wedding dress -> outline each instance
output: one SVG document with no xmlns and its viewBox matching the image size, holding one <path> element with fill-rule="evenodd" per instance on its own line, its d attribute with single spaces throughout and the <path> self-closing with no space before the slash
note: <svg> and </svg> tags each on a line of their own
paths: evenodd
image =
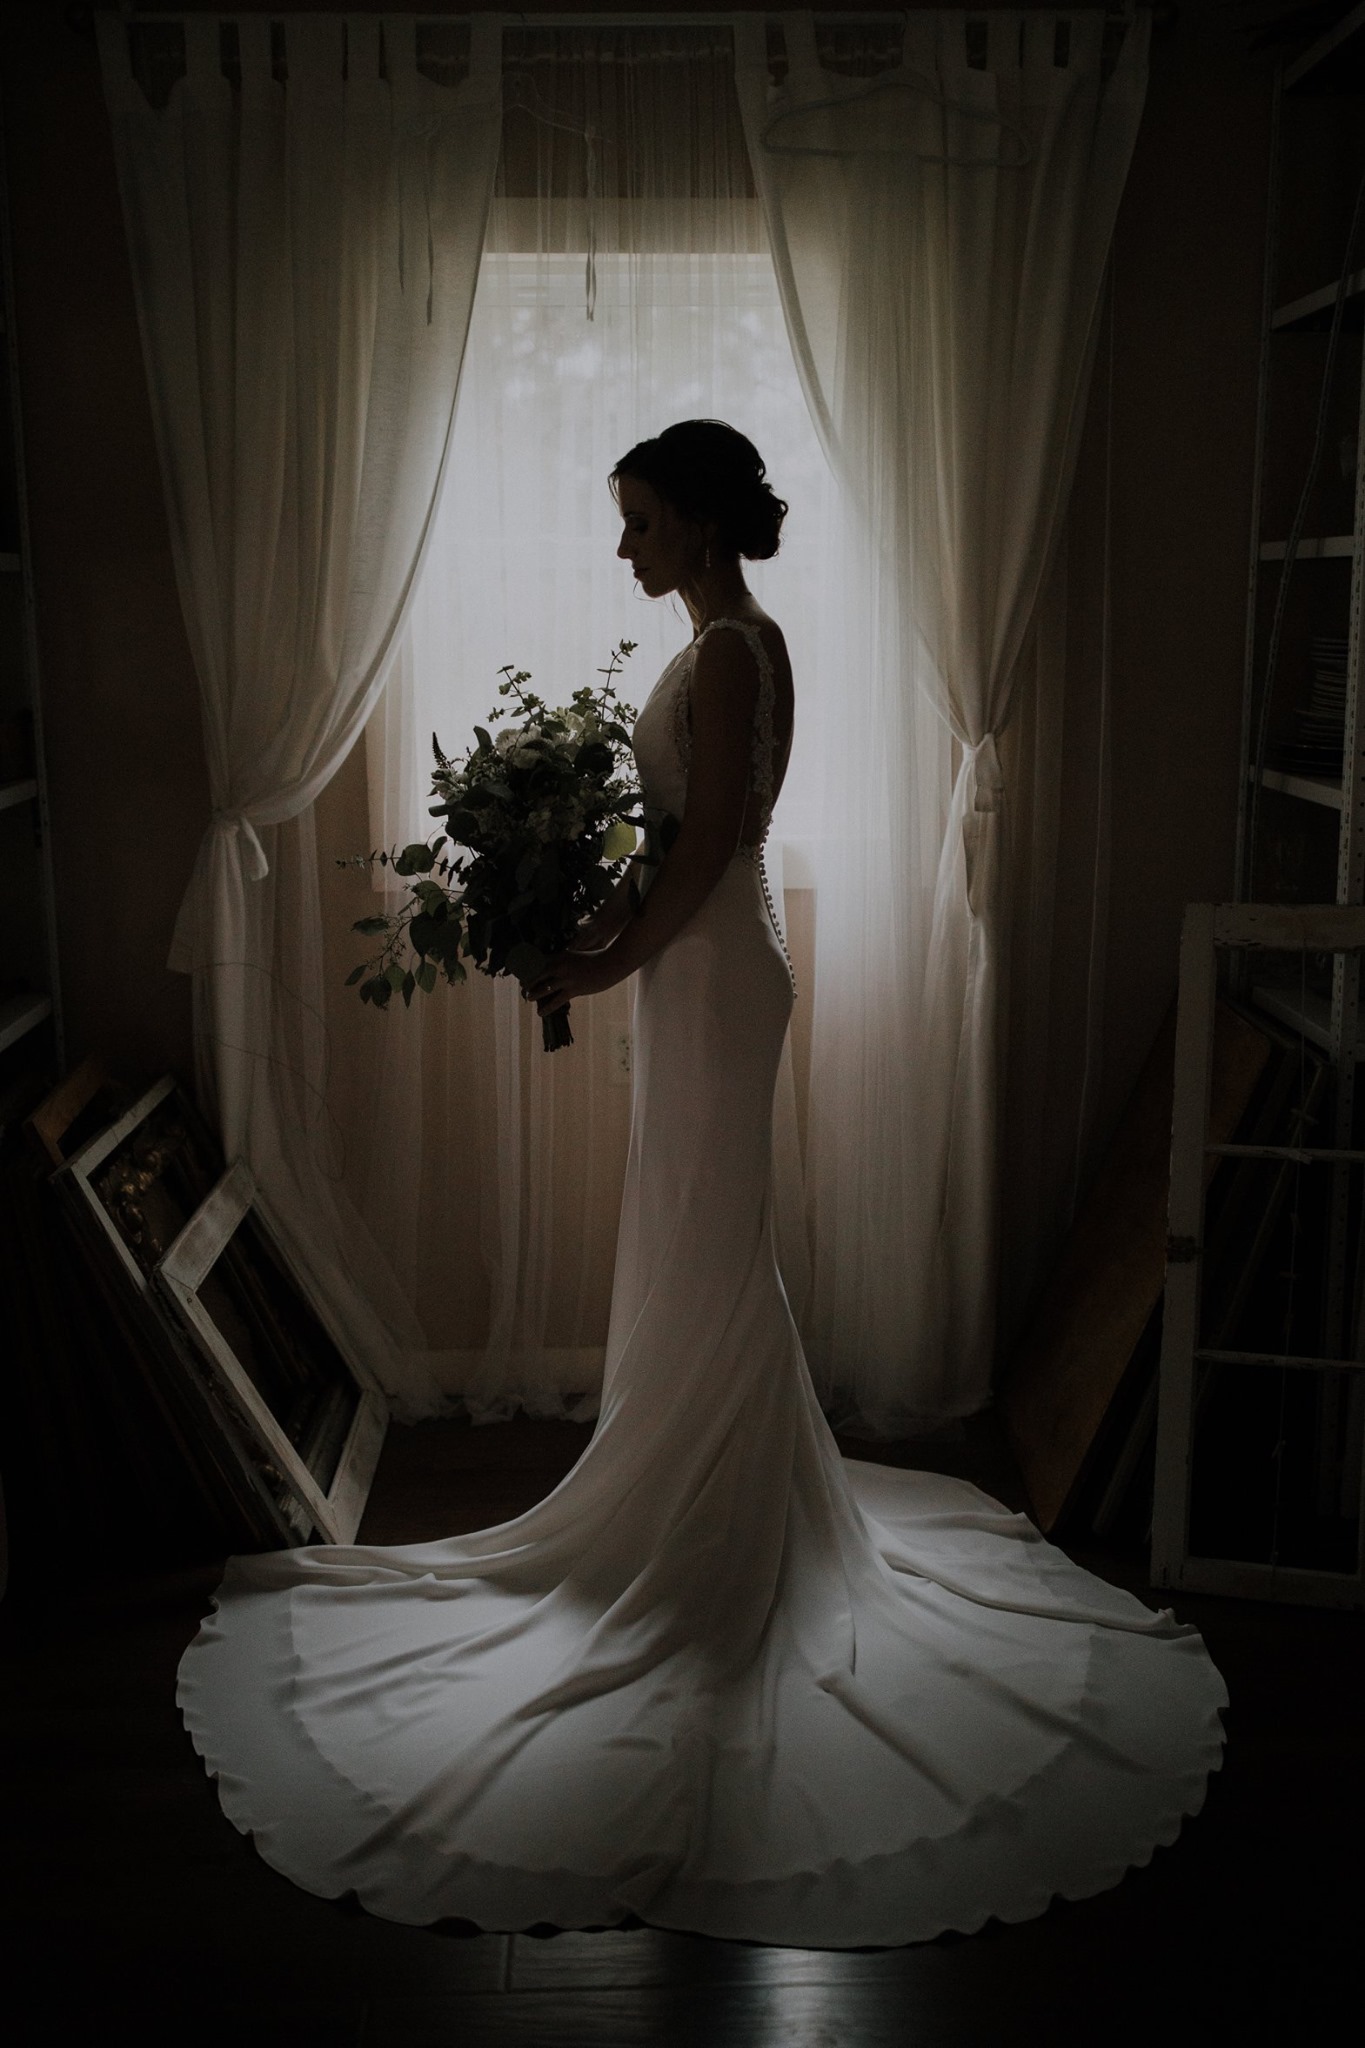
<svg viewBox="0 0 1365 2048">
<path fill-rule="evenodd" d="M 997 1501 L 961 1479 L 842 1460 L 817 1403 L 773 1256 L 770 1104 L 794 991 L 756 848 L 746 848 L 678 936 L 639 971 L 635 995 L 633 1115 L 600 1419 L 582 1459 L 546 1499 L 516 1520 L 473 1534 L 402 1547 L 323 1546 L 231 1559 L 211 1614 L 180 1665 L 179 1705 L 229 1817 L 290 1880 L 324 1897 L 353 1892 L 375 1914 L 419 1925 L 456 1915 L 491 1929 L 614 1924 L 631 1913 L 660 1927 L 799 1946 L 892 1945 L 1024 1918 L 1110 1887 L 1199 1811 L 1222 1750 L 1226 1688 L 1195 1629 L 1088 1574 Z M 665 670 L 634 731 L 646 799 L 680 816 L 685 802 L 692 643 Z M 755 627 L 721 620 L 745 634 L 760 669 L 753 786 L 766 820 L 772 789 L 773 675 Z"/>
</svg>

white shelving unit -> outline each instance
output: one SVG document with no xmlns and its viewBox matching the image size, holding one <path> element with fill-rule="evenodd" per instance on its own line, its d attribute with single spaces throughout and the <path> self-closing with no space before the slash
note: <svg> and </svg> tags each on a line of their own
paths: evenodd
<svg viewBox="0 0 1365 2048">
<path fill-rule="evenodd" d="M 1300 540 L 1295 558 L 1302 561 L 1311 560 L 1350 558 L 1354 555 L 1355 543 L 1353 534 Z M 1288 544 L 1282 540 L 1263 542 L 1260 547 L 1259 558 L 1261 562 L 1284 561 Z"/>
<path fill-rule="evenodd" d="M 33 583 L 26 501 L 7 182 L 3 179 L 4 151 L 0 135 L 0 336 L 3 340 L 0 382 L 0 1141 L 63 1067 L 64 1058 Z"/>
<path fill-rule="evenodd" d="M 1365 4 L 1359 4 L 1278 72 L 1275 89 L 1263 309 L 1254 514 L 1250 553 L 1237 858 L 1238 903 L 1365 906 L 1365 708 L 1360 701 L 1365 531 L 1365 220 L 1349 233 L 1365 161 Z M 1332 1103 L 1316 1142 L 1344 1159 L 1359 1156 L 1365 1092 L 1365 987 L 1359 950 L 1306 955 L 1289 982 L 1243 955 L 1232 980 L 1236 992 L 1329 1059 Z M 1322 1326 L 1325 1356 L 1365 1359 L 1365 1239 L 1351 1200 L 1351 1174 L 1333 1167 Z M 1313 1466 L 1318 1513 L 1353 1517 L 1359 1510 L 1365 1411 L 1365 1373 L 1355 1373 L 1347 1401 L 1323 1389 Z M 1345 716 L 1341 773 L 1313 773 L 1284 746 L 1307 703 L 1315 637 L 1345 643 Z"/>
<path fill-rule="evenodd" d="M 1362 234 L 1357 234 L 1343 295 L 1341 274 L 1281 297 L 1295 269 L 1306 201 L 1320 198 L 1323 214 L 1348 221 L 1355 182 L 1365 167 L 1365 149 L 1321 149 L 1320 136 L 1329 123 L 1303 119 L 1306 103 L 1335 101 L 1358 122 L 1365 77 L 1365 4 L 1360 4 L 1280 72 L 1276 86 L 1258 424 L 1256 502 L 1250 572 L 1242 737 L 1243 771 L 1238 825 L 1237 900 L 1365 902 L 1365 720 L 1359 716 L 1363 555 L 1365 548 L 1365 366 L 1358 338 L 1365 323 L 1365 267 L 1358 267 Z M 1295 453 L 1306 472 L 1314 436 L 1306 407 L 1282 404 L 1282 389 L 1298 381 L 1302 395 L 1324 367 L 1326 343 L 1306 339 L 1329 332 L 1340 296 L 1344 303 L 1335 385 L 1340 398 L 1353 400 L 1329 436 L 1318 498 L 1351 517 L 1351 531 L 1301 533 L 1289 569 L 1297 584 L 1299 635 L 1284 631 L 1272 688 L 1272 719 L 1302 696 L 1306 662 L 1301 621 L 1311 620 L 1310 630 L 1345 638 L 1347 646 L 1345 743 L 1341 778 L 1304 773 L 1256 756 L 1275 583 L 1285 574 Z M 1326 1012 L 1321 991 L 1302 1006 L 1280 991 L 1266 1006 L 1330 1053 L 1338 1073 L 1335 1141 L 1347 1145 L 1354 1120 L 1361 1002 L 1360 964 L 1338 957 Z M 1312 875 L 1265 874 L 1266 796 L 1337 813 L 1334 888 L 1314 887 Z M 1333 487 L 1334 464 L 1346 478 L 1346 438 L 1354 440 L 1354 490 Z M 1321 150 L 1321 191 L 1312 193 L 1312 170 L 1303 164 L 1306 141 Z M 1296 210 L 1292 219 L 1284 214 L 1288 184 Z M 1294 436 L 1285 417 L 1309 429 Z"/>
</svg>

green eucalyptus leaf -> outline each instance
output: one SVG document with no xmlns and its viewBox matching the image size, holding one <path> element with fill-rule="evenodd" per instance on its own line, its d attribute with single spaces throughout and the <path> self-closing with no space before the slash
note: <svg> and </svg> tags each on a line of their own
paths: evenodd
<svg viewBox="0 0 1365 2048">
<path fill-rule="evenodd" d="M 435 925 L 426 943 L 425 950 L 427 957 L 447 965 L 459 956 L 463 939 L 462 929 L 457 920 L 450 919 Z"/>
<path fill-rule="evenodd" d="M 406 846 L 394 861 L 395 872 L 404 876 L 428 873 L 433 865 L 436 857 L 434 849 L 421 841 Z"/>
<path fill-rule="evenodd" d="M 626 858 L 635 852 L 637 836 L 633 826 L 619 819 L 609 826 L 603 838 L 602 851 L 603 858 L 610 861 Z"/>
</svg>

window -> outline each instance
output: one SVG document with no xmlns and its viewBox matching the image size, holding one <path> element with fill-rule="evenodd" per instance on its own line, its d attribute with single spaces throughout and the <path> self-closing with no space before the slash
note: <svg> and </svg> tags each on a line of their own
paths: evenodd
<svg viewBox="0 0 1365 2048">
<path fill-rule="evenodd" d="M 606 478 L 627 447 L 679 417 L 721 417 L 748 434 L 764 456 L 774 488 L 791 503 L 780 555 L 770 564 L 745 564 L 753 590 L 787 632 L 797 673 L 798 734 L 773 833 L 789 845 L 787 885 L 809 883 L 809 849 L 818 829 L 821 671 L 837 657 L 841 582 L 834 559 L 835 491 L 796 376 L 770 257 L 763 248 L 737 253 L 658 252 L 596 256 L 594 317 L 588 319 L 587 251 L 486 255 L 471 331 L 445 488 L 415 603 L 410 636 L 409 718 L 388 717 L 376 843 L 399 841 L 421 828 L 433 730 L 455 752 L 495 702 L 498 671 L 508 661 L 533 673 L 535 690 L 556 702 L 589 680 L 622 637 L 639 642 L 621 686 L 637 709 L 690 629 L 681 601 L 641 599 L 615 549 L 621 528 Z"/>
</svg>

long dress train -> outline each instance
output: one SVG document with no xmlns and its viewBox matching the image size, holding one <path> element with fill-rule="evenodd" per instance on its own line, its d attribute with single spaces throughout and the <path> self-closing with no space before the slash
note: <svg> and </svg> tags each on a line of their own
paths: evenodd
<svg viewBox="0 0 1365 2048">
<path fill-rule="evenodd" d="M 497 1528 L 408 1547 L 325 1546 L 234 1558 L 180 1670 L 179 1705 L 231 1821 L 294 1883 L 411 1924 L 458 1916 L 492 1929 L 615 1924 L 631 1912 L 660 1927 L 801 1946 L 890 1945 L 1027 1917 L 1111 1886 L 1198 1811 L 1222 1754 L 1225 1686 L 1195 1629 L 1088 1574 L 998 1501 L 957 1478 L 843 1461 L 818 1406 L 773 1256 L 770 1107 L 793 991 L 758 855 L 739 854 L 697 914 L 636 978 L 632 1127 L 599 1424 L 579 1463 L 535 1509 Z M 666 669 L 636 726 L 635 749 L 648 799 L 680 816 L 686 790 L 688 647 Z M 753 626 L 743 631 L 760 669 L 754 788 L 771 793 L 772 672 Z"/>
</svg>

